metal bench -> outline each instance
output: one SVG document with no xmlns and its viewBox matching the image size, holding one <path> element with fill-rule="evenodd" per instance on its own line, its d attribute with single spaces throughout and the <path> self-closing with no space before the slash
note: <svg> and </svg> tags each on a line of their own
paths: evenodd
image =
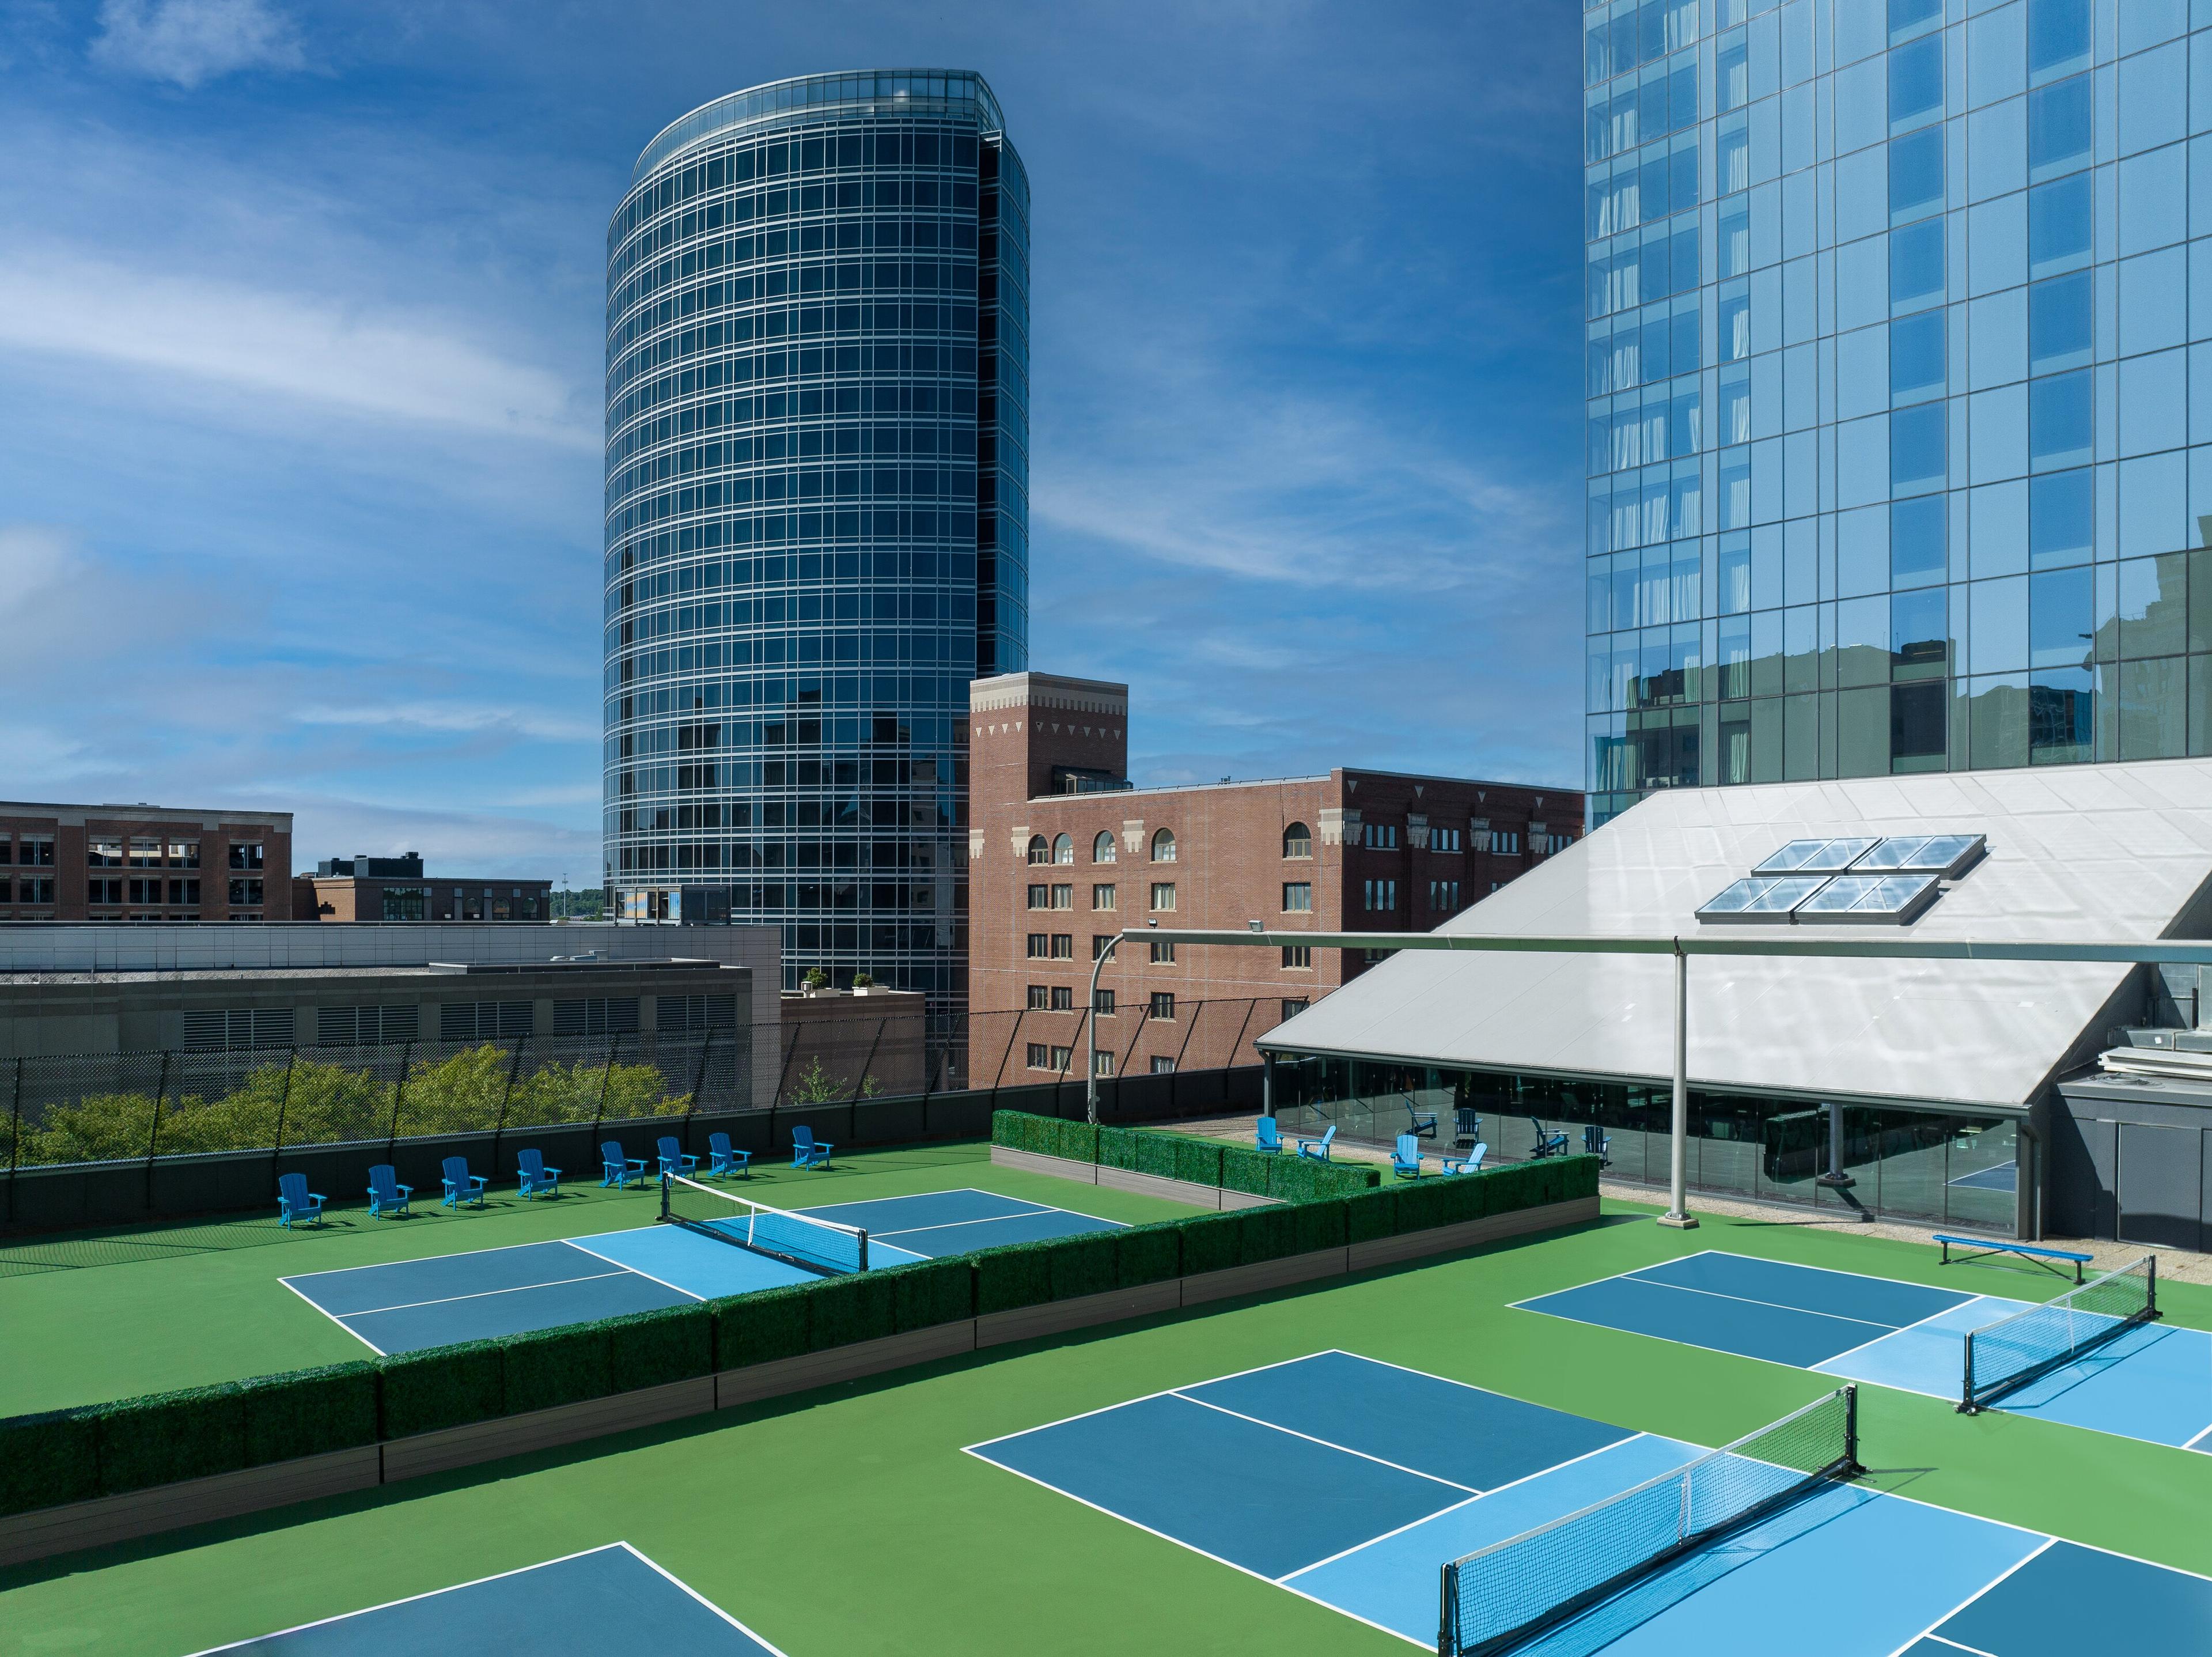
<svg viewBox="0 0 2212 1657">
<path fill-rule="evenodd" d="M 2059 1260 L 2072 1264 L 2074 1279 L 2077 1285 L 2084 1282 L 2083 1268 L 2094 1261 L 2091 1254 L 1996 1240 L 1936 1234 L 1931 1239 L 1942 1247 L 1942 1264 L 1947 1265 L 1954 1262 L 1948 1251 L 1954 1246 L 1975 1249 L 1978 1252 L 1960 1256 L 1958 1263 L 2004 1252 L 2027 1258 L 2031 1263 L 2063 1277 L 2065 1270 L 2049 1263 Z"/>
</svg>

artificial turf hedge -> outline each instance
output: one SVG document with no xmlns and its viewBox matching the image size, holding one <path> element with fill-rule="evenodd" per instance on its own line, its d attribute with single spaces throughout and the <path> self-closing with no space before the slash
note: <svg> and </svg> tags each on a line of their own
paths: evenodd
<svg viewBox="0 0 2212 1657">
<path fill-rule="evenodd" d="M 1376 1187 L 1382 1171 L 1364 1163 L 1334 1163 L 1281 1153 L 1267 1153 L 1193 1135 L 1092 1124 L 1013 1111 L 999 1111 L 993 1117 L 993 1143 L 1012 1148 L 1289 1202 L 1312 1201 L 1351 1195 Z"/>
<path fill-rule="evenodd" d="M 1582 1155 L 1373 1189 L 1326 1177 L 1373 1171 L 1266 1157 L 1270 1204 L 1006 1247 L 579 1325 L 71 1410 L 0 1420 L 0 1516 L 396 1439 L 659 1385 L 1000 1312 L 1303 1254 L 1596 1194 L 1599 1160 Z M 1203 1172 L 1209 1148 L 1217 1177 L 1249 1191 L 1248 1153 L 1182 1136 L 1076 1124 L 1006 1111 L 994 1117 L 994 1142 L 1083 1150 L 1116 1167 L 1152 1164 Z"/>
</svg>

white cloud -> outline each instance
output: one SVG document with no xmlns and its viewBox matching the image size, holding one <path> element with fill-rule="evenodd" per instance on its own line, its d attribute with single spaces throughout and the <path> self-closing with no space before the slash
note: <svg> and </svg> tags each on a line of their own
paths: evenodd
<svg viewBox="0 0 2212 1657">
<path fill-rule="evenodd" d="M 579 451 L 597 451 L 597 429 L 574 417 L 572 388 L 553 372 L 502 358 L 441 320 L 231 283 L 160 275 L 83 257 L 65 247 L 28 248 L 20 244 L 0 256 L 0 345 L 112 361 L 380 417 L 542 441 Z"/>
<path fill-rule="evenodd" d="M 294 860 L 298 868 L 310 869 L 323 858 L 420 851 L 432 876 L 546 878 L 558 880 L 565 874 L 572 886 L 596 887 L 600 879 L 601 844 L 598 828 L 574 829 L 519 817 L 384 806 L 343 797 L 289 795 L 278 807 L 295 810 Z"/>
<path fill-rule="evenodd" d="M 550 740 L 592 740 L 599 737 L 600 728 L 580 719 L 564 719 L 530 708 L 418 701 L 410 703 L 358 705 L 308 705 L 294 710 L 289 716 L 298 723 L 459 733 L 491 732 L 517 734 Z"/>
<path fill-rule="evenodd" d="M 102 30 L 89 51 L 94 61 L 115 70 L 169 82 L 188 90 L 208 80 L 249 69 L 299 70 L 305 60 L 292 21 L 261 0 L 104 0 L 100 13 Z"/>
</svg>

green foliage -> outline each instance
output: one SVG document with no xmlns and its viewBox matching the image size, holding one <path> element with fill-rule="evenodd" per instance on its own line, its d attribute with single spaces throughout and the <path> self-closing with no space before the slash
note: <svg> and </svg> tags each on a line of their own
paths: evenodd
<svg viewBox="0 0 2212 1657">
<path fill-rule="evenodd" d="M 1171 1138 L 1175 1160 L 1175 1178 L 1188 1183 L 1218 1188 L 1222 1182 L 1223 1146 L 1218 1142 L 1177 1136 Z"/>
<path fill-rule="evenodd" d="M 902 1332 L 969 1319 L 975 1315 L 975 1271 L 965 1257 L 927 1261 L 872 1274 L 891 1284 L 894 1290 L 894 1332 Z"/>
<path fill-rule="evenodd" d="M 1263 1153 L 1253 1148 L 1224 1145 L 1220 1148 L 1220 1184 L 1224 1189 L 1255 1196 L 1270 1196 L 1270 1179 L 1274 1167 L 1283 1160 L 1279 1154 Z"/>
<path fill-rule="evenodd" d="M 1299 1252 L 1297 1227 L 1294 1210 L 1287 1205 L 1273 1204 L 1242 1210 L 1243 1225 L 1240 1263 L 1249 1264 L 1285 1258 Z"/>
<path fill-rule="evenodd" d="M 1054 1123 L 1054 1154 L 1063 1158 L 1088 1164 L 1096 1164 L 1098 1159 L 1099 1130 L 1096 1125 L 1085 1121 L 1060 1120 Z"/>
<path fill-rule="evenodd" d="M 380 1360 L 380 1437 L 389 1440 L 492 1419 L 504 1413 L 501 1351 L 496 1341 L 479 1341 Z"/>
<path fill-rule="evenodd" d="M 610 1319 L 605 1323 L 610 1339 L 611 1390 L 621 1392 L 695 1378 L 710 1374 L 714 1367 L 714 1318 L 706 1307 L 701 1305 L 674 1307 Z"/>
<path fill-rule="evenodd" d="M 377 1368 L 373 1362 L 359 1361 L 258 1378 L 242 1382 L 246 1465 L 255 1466 L 374 1443 L 377 1438 Z"/>
<path fill-rule="evenodd" d="M 1098 1130 L 1098 1145 L 1097 1161 L 1100 1166 L 1133 1171 L 1137 1167 L 1138 1133 L 1133 1129 L 1101 1125 Z"/>
<path fill-rule="evenodd" d="M 715 1368 L 728 1369 L 799 1355 L 809 1350 L 811 1284 L 799 1284 L 723 1299 L 711 1303 L 715 1325 Z"/>
<path fill-rule="evenodd" d="M 1139 1173 L 1164 1179 L 1176 1179 L 1176 1137 L 1168 1134 L 1140 1130 L 1136 1133 L 1136 1168 Z"/>
<path fill-rule="evenodd" d="M 1022 1112 L 1000 1110 L 993 1113 L 993 1142 L 1012 1149 L 1039 1154 L 1054 1154 L 1053 1136 L 1055 1127 L 1054 1119 Z"/>
<path fill-rule="evenodd" d="M 818 1350 L 884 1337 L 895 1332 L 896 1286 L 877 1273 L 868 1272 L 822 1279 L 803 1287 L 810 1299 L 810 1349 Z"/>
<path fill-rule="evenodd" d="M 517 1415 L 605 1396 L 612 1390 L 609 1336 L 605 1320 L 503 1337 L 499 1343 L 502 1356 L 503 1414 Z"/>
<path fill-rule="evenodd" d="M 99 1407 L 94 1412 L 100 1494 L 111 1495 L 240 1470 L 246 1465 L 245 1410 L 241 1387 L 234 1382 L 125 1400 Z"/>
<path fill-rule="evenodd" d="M 1284 1210 L 1291 1215 L 1296 1239 L 1295 1252 L 1304 1253 L 1342 1247 L 1346 1244 L 1346 1209 L 1345 1198 L 1337 1197 L 1285 1205 Z"/>
<path fill-rule="evenodd" d="M 812 1106 L 850 1102 L 854 1097 L 871 1098 L 881 1093 L 880 1081 L 872 1075 L 864 1075 L 857 1089 L 850 1078 L 825 1071 L 820 1055 L 815 1055 L 791 1083 L 785 1102 L 795 1106 Z"/>
<path fill-rule="evenodd" d="M 1392 1236 L 1397 1234 L 1397 1204 L 1401 1191 L 1394 1188 L 1377 1188 L 1346 1198 L 1347 1242 L 1354 1244 Z"/>
<path fill-rule="evenodd" d="M 92 1410 L 73 1410 L 0 1419 L 0 1517 L 87 1499 L 100 1494 L 96 1425 Z"/>
<path fill-rule="evenodd" d="M 1117 1287 L 1127 1288 L 1170 1280 L 1182 1275 L 1182 1221 L 1171 1221 L 1130 1228 L 1115 1234 Z"/>
<path fill-rule="evenodd" d="M 1598 1195 L 1601 1161 L 1598 1156 L 1584 1154 L 1568 1159 L 1562 1164 L 1563 1188 L 1557 1200 L 1586 1199 Z"/>
<path fill-rule="evenodd" d="M 1049 1260 L 1050 1243 L 1023 1243 L 982 1250 L 969 1257 L 975 1268 L 976 1313 L 979 1316 L 1045 1303 L 1053 1298 Z"/>
<path fill-rule="evenodd" d="M 1243 1213 L 1237 1212 L 1206 1216 L 1182 1221 L 1183 1274 L 1188 1276 L 1231 1268 L 1242 1264 Z"/>
<path fill-rule="evenodd" d="M 1058 1240 L 1049 1252 L 1048 1274 L 1051 1298 L 1056 1301 L 1109 1292 L 1118 1285 L 1116 1239 L 1112 1232 L 1098 1232 Z"/>
</svg>

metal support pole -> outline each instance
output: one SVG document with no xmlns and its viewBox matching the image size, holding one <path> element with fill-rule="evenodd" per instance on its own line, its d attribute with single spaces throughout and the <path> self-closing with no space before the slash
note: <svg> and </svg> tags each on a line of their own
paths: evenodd
<svg viewBox="0 0 2212 1657">
<path fill-rule="evenodd" d="M 1095 1016 L 1100 977 L 1105 965 L 1116 953 L 1121 938 L 1118 934 L 1108 939 L 1105 947 L 1097 953 L 1090 982 L 1090 999 L 1086 1010 L 1086 1045 L 1087 1050 L 1086 1078 L 1086 1120 L 1095 1126 L 1099 1121 L 1097 1057 L 1097 1021 Z"/>
<path fill-rule="evenodd" d="M 1271 1051 L 1262 1052 L 1261 1103 L 1261 1113 L 1270 1118 L 1275 1115 L 1274 1095 L 1274 1072 L 1275 1055 Z"/>
<path fill-rule="evenodd" d="M 1674 954 L 1674 1051 L 1670 1159 L 1670 1202 L 1668 1210 L 1657 1220 L 1661 1226 L 1686 1230 L 1697 1228 L 1698 1221 L 1686 1211 L 1687 1116 L 1687 956 L 1680 950 L 1678 939 Z"/>
<path fill-rule="evenodd" d="M 1828 1137 L 1827 1164 L 1826 1171 L 1817 1178 L 1815 1184 L 1832 1188 L 1849 1188 L 1856 1183 L 1845 1170 L 1844 1106 L 1832 1101 L 1826 1104 Z"/>
</svg>

